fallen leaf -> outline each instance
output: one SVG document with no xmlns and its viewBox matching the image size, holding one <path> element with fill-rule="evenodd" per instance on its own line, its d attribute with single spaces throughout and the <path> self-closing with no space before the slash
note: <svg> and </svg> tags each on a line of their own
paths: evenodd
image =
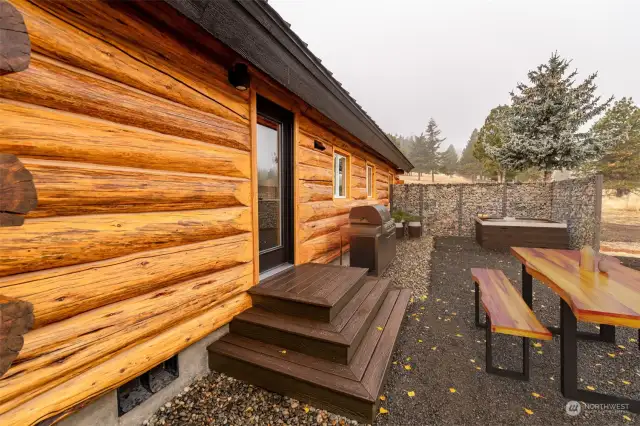
<svg viewBox="0 0 640 426">
<path fill-rule="evenodd" d="M 622 345 L 618 345 L 617 347 L 621 349 L 626 349 L 626 347 Z"/>
<path fill-rule="evenodd" d="M 310 411 L 308 407 L 306 405 L 304 408 L 305 413 L 308 413 Z"/>
<path fill-rule="evenodd" d="M 613 385 L 615 384 L 611 381 L 607 381 L 608 384 Z"/>
<path fill-rule="evenodd" d="M 423 296 L 420 296 L 420 300 L 423 301 L 424 301 L 429 297 L 425 295 L 421 295 Z"/>
<path fill-rule="evenodd" d="M 621 380 L 622 383 L 626 385 L 630 385 L 632 383 L 630 382 L 625 380 Z"/>
<path fill-rule="evenodd" d="M 382 401 L 385 401 L 386 400 L 386 396 L 382 395 L 378 398 Z"/>
<path fill-rule="evenodd" d="M 418 343 L 423 343 L 422 339 L 418 339 L 418 341 L 417 339 Z"/>
<path fill-rule="evenodd" d="M 414 303 L 414 298 L 413 295 L 410 299 L 410 303 Z"/>
<path fill-rule="evenodd" d="M 623 419 L 626 421 L 630 421 L 629 422 L 632 420 L 629 416 L 625 415 L 623 415 Z"/>
<path fill-rule="evenodd" d="M 442 300 L 438 298 L 437 297 L 436 302 L 440 302 Z"/>
<path fill-rule="evenodd" d="M 543 351 L 542 350 L 538 350 L 537 353 L 538 354 L 543 354 Z"/>
<path fill-rule="evenodd" d="M 405 365 L 404 364 L 404 369 L 408 371 L 412 369 L 411 365 L 407 365 L 409 364 Z"/>
<path fill-rule="evenodd" d="M 613 353 L 608 353 L 608 356 L 612 358 L 615 358 L 616 355 Z"/>
<path fill-rule="evenodd" d="M 409 356 L 410 357 L 406 357 L 406 361 L 411 361 L 412 358 Z"/>
<path fill-rule="evenodd" d="M 456 389 L 454 388 L 449 388 L 449 392 L 452 393 L 456 393 Z"/>
<path fill-rule="evenodd" d="M 533 345 L 534 347 L 538 348 L 542 347 L 542 344 L 537 342 L 534 342 Z"/>
<path fill-rule="evenodd" d="M 541 396 L 541 395 L 535 392 L 532 392 L 532 396 L 535 398 L 540 398 Z"/>
<path fill-rule="evenodd" d="M 432 349 L 430 350 L 435 351 L 437 348 L 437 346 L 434 346 L 430 348 Z"/>
<path fill-rule="evenodd" d="M 533 411 L 527 408 L 523 408 L 526 414 L 531 415 L 534 413 Z"/>
<path fill-rule="evenodd" d="M 554 381 L 555 380 L 553 376 L 549 378 L 551 379 L 550 380 Z"/>
<path fill-rule="evenodd" d="M 459 333 L 458 334 L 457 332 L 456 337 L 463 337 L 463 335 Z"/>
<path fill-rule="evenodd" d="M 475 359 L 470 359 L 470 362 L 475 363 L 476 362 Z"/>
<path fill-rule="evenodd" d="M 456 312 L 452 312 L 452 315 L 456 316 L 458 314 Z"/>
<path fill-rule="evenodd" d="M 393 363 L 393 365 L 397 365 L 397 361 L 393 361 L 392 365 Z"/>
<path fill-rule="evenodd" d="M 417 317 L 414 319 L 419 322 L 421 320 Z"/>
<path fill-rule="evenodd" d="M 474 367 L 476 368 L 476 370 L 480 371 L 481 369 L 482 368 L 478 366 Z"/>
<path fill-rule="evenodd" d="M 413 391 L 408 391 L 407 393 L 409 397 L 415 397 L 415 392 Z"/>
<path fill-rule="evenodd" d="M 383 329 L 383 327 L 379 326 L 377 326 L 377 330 L 380 331 L 384 330 Z"/>
<path fill-rule="evenodd" d="M 594 391 L 595 391 L 595 387 L 591 386 L 586 386 L 587 390 Z"/>
<path fill-rule="evenodd" d="M 381 414 L 386 414 L 390 412 L 386 409 L 382 407 L 380 407 L 379 412 Z"/>
<path fill-rule="evenodd" d="M 629 342 L 634 343 L 638 342 L 637 341 L 635 338 L 631 338 L 630 337 Z"/>
<path fill-rule="evenodd" d="M 419 308 L 422 310 L 425 310 L 425 307 L 423 306 Z"/>
<path fill-rule="evenodd" d="M 282 354 L 286 354 L 288 352 L 285 350 L 280 351 Z"/>
</svg>

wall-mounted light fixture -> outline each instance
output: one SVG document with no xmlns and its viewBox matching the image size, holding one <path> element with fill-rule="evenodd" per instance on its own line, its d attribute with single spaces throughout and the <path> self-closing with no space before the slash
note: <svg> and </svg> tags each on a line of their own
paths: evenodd
<svg viewBox="0 0 640 426">
<path fill-rule="evenodd" d="M 320 151 L 324 151 L 326 148 L 326 147 L 322 142 L 315 140 L 314 141 L 314 148 L 320 150 Z"/>
<path fill-rule="evenodd" d="M 228 79 L 229 83 L 237 89 L 241 91 L 246 91 L 250 86 L 250 77 L 247 65 L 242 63 L 235 63 L 228 71 Z"/>
</svg>

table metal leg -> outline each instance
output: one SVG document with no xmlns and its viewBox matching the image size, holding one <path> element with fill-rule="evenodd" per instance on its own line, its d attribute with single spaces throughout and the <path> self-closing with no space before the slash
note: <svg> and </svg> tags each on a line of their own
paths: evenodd
<svg viewBox="0 0 640 426">
<path fill-rule="evenodd" d="M 474 282 L 475 288 L 475 326 L 479 328 L 486 328 L 486 322 L 481 324 L 480 319 L 480 293 L 479 286 L 478 284 Z"/>
<path fill-rule="evenodd" d="M 565 398 L 598 404 L 615 404 L 625 406 L 618 408 L 626 409 L 635 413 L 640 413 L 640 401 L 615 396 L 587 390 L 578 389 L 577 364 L 578 360 L 577 353 L 577 321 L 575 316 L 566 302 L 562 299 L 561 304 L 561 330 L 560 334 L 561 338 L 561 390 Z"/>
<path fill-rule="evenodd" d="M 600 341 L 610 343 L 615 343 L 615 326 L 601 324 L 599 333 L 582 332 L 582 331 L 577 332 L 577 338 L 581 340 L 589 340 Z M 532 296 L 532 277 L 526 270 L 525 264 L 522 264 L 522 295 L 523 299 L 527 304 L 533 311 Z M 561 327 L 558 327 L 545 325 L 552 334 L 559 335 L 561 332 Z"/>
<path fill-rule="evenodd" d="M 529 308 L 533 310 L 532 297 L 532 277 L 526 270 L 525 264 L 522 264 L 522 294 L 523 300 L 528 304 Z"/>
</svg>

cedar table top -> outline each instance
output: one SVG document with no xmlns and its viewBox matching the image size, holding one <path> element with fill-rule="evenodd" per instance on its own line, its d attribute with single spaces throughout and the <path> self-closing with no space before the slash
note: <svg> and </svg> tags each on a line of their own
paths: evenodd
<svg viewBox="0 0 640 426">
<path fill-rule="evenodd" d="M 478 284 L 481 294 L 482 303 L 491 321 L 491 331 L 499 333 L 546 340 L 552 340 L 552 333 L 542 325 L 503 272 L 499 270 L 476 268 L 471 268 L 472 279 Z"/>
<path fill-rule="evenodd" d="M 510 252 L 524 264 L 528 273 L 554 290 L 564 301 L 568 303 L 577 319 L 582 321 L 636 328 L 640 328 L 640 272 L 621 265 L 612 265 L 608 273 L 581 270 L 579 266 L 580 251 L 568 250 L 512 247 Z"/>
</svg>

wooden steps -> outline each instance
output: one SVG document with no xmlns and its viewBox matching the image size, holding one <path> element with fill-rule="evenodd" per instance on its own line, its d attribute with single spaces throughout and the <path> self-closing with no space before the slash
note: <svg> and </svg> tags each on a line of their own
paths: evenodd
<svg viewBox="0 0 640 426">
<path fill-rule="evenodd" d="M 399 331 L 410 296 L 410 290 L 391 290 L 386 296 L 375 318 L 349 364 L 340 364 L 295 351 L 285 350 L 281 347 L 241 336 L 231 333 L 209 347 L 209 364 L 210 368 L 272 391 L 280 393 L 345 416 L 361 421 L 372 422 L 375 415 L 379 394 L 383 385 Z"/>
<path fill-rule="evenodd" d="M 367 279 L 364 284 L 355 295 L 332 321 L 328 323 L 272 312 L 259 307 L 254 307 L 235 317 L 230 326 L 231 333 L 274 344 L 282 347 L 340 363 L 347 364 L 351 359 L 361 340 L 388 292 L 389 280 Z"/>
<path fill-rule="evenodd" d="M 277 312 L 320 321 L 331 322 L 363 284 L 368 272 L 367 268 L 348 268 L 335 265 L 326 265 L 309 263 L 292 268 L 272 277 L 249 290 L 255 305 L 259 305 L 269 310 Z"/>
<path fill-rule="evenodd" d="M 410 290 L 390 289 L 389 280 L 366 277 L 366 269 L 326 265 L 306 264 L 275 276 L 251 291 L 255 306 L 234 318 L 230 326 L 230 333 L 209 347 L 209 362 L 210 368 L 256 385 L 361 421 L 373 422 L 380 390 L 383 384 L 410 295 Z M 303 311 L 310 306 L 318 308 L 310 315 Z"/>
</svg>

